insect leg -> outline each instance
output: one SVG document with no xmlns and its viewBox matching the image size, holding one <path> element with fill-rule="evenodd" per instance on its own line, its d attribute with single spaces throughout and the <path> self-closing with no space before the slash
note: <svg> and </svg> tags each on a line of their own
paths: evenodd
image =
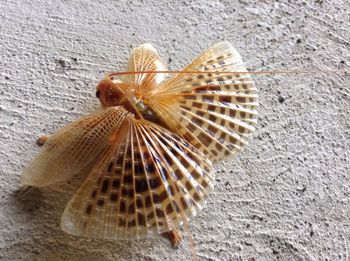
<svg viewBox="0 0 350 261">
<path fill-rule="evenodd" d="M 43 146 L 46 141 L 48 140 L 49 136 L 45 135 L 41 136 L 37 139 L 36 143 L 40 146 Z"/>
<path fill-rule="evenodd" d="M 172 247 L 177 248 L 181 242 L 182 240 L 182 236 L 180 232 L 178 230 L 174 229 L 172 230 L 171 230 L 162 234 L 163 237 L 167 238 L 170 242 L 172 246 Z"/>
</svg>

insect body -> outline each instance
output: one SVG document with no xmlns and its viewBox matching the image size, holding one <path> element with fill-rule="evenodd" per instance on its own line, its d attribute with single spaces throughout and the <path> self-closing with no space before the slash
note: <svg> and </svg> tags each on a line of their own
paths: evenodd
<svg viewBox="0 0 350 261">
<path fill-rule="evenodd" d="M 173 231 L 185 221 L 194 217 L 202 208 L 206 198 L 213 187 L 214 176 L 212 163 L 234 154 L 243 147 L 256 122 L 258 97 L 251 78 L 247 73 L 240 56 L 228 42 L 215 44 L 182 70 L 186 72 L 172 76 L 153 72 L 165 71 L 166 67 L 153 47 L 149 44 L 142 45 L 133 51 L 128 62 L 128 74 L 118 77 L 112 73 L 98 84 L 96 94 L 103 108 L 66 126 L 50 137 L 45 143 L 42 151 L 25 169 L 21 180 L 22 184 L 40 187 L 70 179 L 76 174 L 83 171 L 88 173 L 87 178 L 66 207 L 61 222 L 62 229 L 68 233 L 76 235 L 96 238 L 119 239 L 137 238 Z M 179 239 L 179 235 L 171 233 L 175 239 Z M 193 73 L 193 71 L 203 71 L 203 73 Z"/>
</svg>

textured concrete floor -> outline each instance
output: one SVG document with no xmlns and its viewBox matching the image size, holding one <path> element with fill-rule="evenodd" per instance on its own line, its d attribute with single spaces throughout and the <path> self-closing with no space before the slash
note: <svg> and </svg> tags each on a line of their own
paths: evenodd
<svg viewBox="0 0 350 261">
<path fill-rule="evenodd" d="M 53 132 L 70 121 L 88 113 L 99 105 L 94 95 L 95 86 L 105 72 L 122 69 L 132 48 L 144 42 L 152 42 L 174 70 L 188 63 L 205 48 L 218 41 L 228 40 L 236 47 L 251 70 L 316 69 L 343 70 L 350 67 L 350 5 L 347 0 L 281 1 L 136 1 L 28 1 L 2 0 L 0 4 L 0 53 L 1 57 L 0 102 L 0 260 L 190 260 L 191 248 L 186 241 L 179 249 L 173 250 L 163 238 L 150 239 L 131 242 L 116 242 L 82 239 L 64 234 L 59 227 L 59 220 L 65 205 L 73 193 L 78 181 L 39 190 L 20 191 L 19 180 L 22 169 L 39 150 L 34 142 L 39 135 Z M 349 73 L 323 73 L 304 75 L 254 76 L 261 97 L 259 124 L 251 142 L 236 159 L 216 165 L 216 191 L 211 196 L 204 210 L 190 225 L 196 254 L 200 260 L 350 260 L 350 188 L 349 165 L 350 125 L 349 121 L 350 105 Z"/>
</svg>

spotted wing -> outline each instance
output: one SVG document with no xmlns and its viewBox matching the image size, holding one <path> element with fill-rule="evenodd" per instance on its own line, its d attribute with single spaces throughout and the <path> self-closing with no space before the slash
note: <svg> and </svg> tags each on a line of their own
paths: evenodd
<svg viewBox="0 0 350 261">
<path fill-rule="evenodd" d="M 126 116 L 126 111 L 118 107 L 112 107 L 101 110 L 72 123 L 61 129 L 51 136 L 45 143 L 40 153 L 25 169 L 21 178 L 21 184 L 39 187 L 47 186 L 51 184 L 69 179 L 74 175 L 84 170 L 92 167 L 98 156 L 109 144 L 108 138 L 112 132 L 116 131 L 120 126 L 120 122 Z"/>
<path fill-rule="evenodd" d="M 214 45 L 202 54 L 183 70 L 184 72 L 166 81 L 152 94 L 147 99 L 147 104 L 162 121 L 167 123 L 167 127 L 174 132 L 183 137 L 209 157 L 214 162 L 239 151 L 246 143 L 248 137 L 254 129 L 253 125 L 256 123 L 258 100 L 257 91 L 250 76 L 247 72 L 240 56 L 234 48 L 227 42 L 223 42 Z M 202 73 L 191 73 L 191 71 L 207 71 Z M 232 71 L 237 72 L 232 75 Z"/>
<path fill-rule="evenodd" d="M 184 218 L 191 218 L 201 209 L 207 195 L 213 188 L 213 174 L 211 164 L 203 154 L 183 139 L 152 123 L 127 117 L 122 124 L 123 128 L 117 132 L 114 139 L 114 146 L 106 150 L 84 183 L 65 209 L 61 222 L 62 229 L 68 233 L 87 237 L 111 239 L 119 239 L 138 238 L 171 230 L 180 225 Z"/>
<path fill-rule="evenodd" d="M 166 64 L 162 61 L 155 48 L 151 44 L 147 43 L 141 45 L 133 50 L 129 58 L 127 69 L 127 71 L 132 72 L 155 71 L 163 71 L 167 70 Z M 135 92 L 141 96 L 153 91 L 157 86 L 161 82 L 166 78 L 166 74 L 160 73 L 144 73 L 140 74 L 132 74 L 124 76 L 123 81 L 128 83 L 135 87 Z"/>
</svg>

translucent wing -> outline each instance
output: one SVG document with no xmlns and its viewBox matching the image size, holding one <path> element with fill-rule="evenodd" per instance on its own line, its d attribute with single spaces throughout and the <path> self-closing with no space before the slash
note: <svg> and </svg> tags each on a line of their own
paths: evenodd
<svg viewBox="0 0 350 261">
<path fill-rule="evenodd" d="M 108 139 L 111 133 L 115 131 L 120 127 L 120 123 L 127 113 L 127 112 L 119 107 L 110 107 L 92 114 L 70 124 L 58 131 L 47 140 L 38 156 L 26 167 L 22 175 L 21 180 L 21 184 L 42 187 L 58 182 L 66 180 L 70 178 L 81 171 L 92 167 L 99 155 L 110 143 Z"/>
<path fill-rule="evenodd" d="M 161 59 L 158 54 L 155 48 L 150 44 L 146 43 L 134 49 L 129 58 L 127 71 L 133 72 L 152 71 L 163 71 L 167 70 L 167 66 L 165 64 Z M 166 74 L 148 73 L 143 73 L 141 74 L 134 74 L 126 75 L 122 80 L 125 82 L 130 84 L 135 87 L 135 92 L 140 95 L 150 92 L 157 87 L 158 84 L 166 78 Z"/>
<path fill-rule="evenodd" d="M 256 122 L 258 99 L 257 91 L 249 74 L 239 72 L 246 72 L 242 59 L 235 49 L 226 41 L 215 45 L 203 53 L 191 64 L 184 69 L 185 74 L 179 74 L 161 84 L 155 92 L 146 97 L 147 103 L 162 121 L 166 123 L 168 128 L 183 137 L 207 155 L 214 162 L 239 151 L 244 145 L 249 135 L 254 130 L 253 126 Z M 206 73 L 191 73 L 191 71 L 209 71 Z M 233 71 L 237 74 L 227 73 Z"/>
<path fill-rule="evenodd" d="M 62 229 L 68 233 L 89 237 L 111 239 L 117 239 L 138 238 L 153 234 L 157 234 L 171 230 L 180 225 L 184 218 L 192 218 L 201 209 L 205 198 L 212 189 L 213 176 L 211 164 L 203 154 L 183 139 L 152 123 L 128 117 L 122 123 L 122 128 L 115 134 L 113 146 L 106 150 L 84 183 L 65 209 L 61 222 Z"/>
</svg>

